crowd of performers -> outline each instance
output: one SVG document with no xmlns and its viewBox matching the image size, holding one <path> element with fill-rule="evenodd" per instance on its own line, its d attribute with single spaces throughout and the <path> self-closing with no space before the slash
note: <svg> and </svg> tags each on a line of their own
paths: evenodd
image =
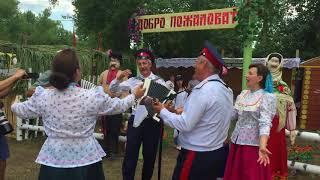
<svg viewBox="0 0 320 180">
<path fill-rule="evenodd" d="M 91 89 L 83 89 L 77 83 L 81 78 L 81 68 L 76 52 L 72 49 L 65 49 L 59 52 L 53 59 L 50 73 L 47 77 L 50 86 L 37 86 L 27 101 L 13 104 L 11 108 L 16 115 L 24 119 L 42 117 L 45 131 L 47 138 L 42 147 L 36 160 L 40 165 L 39 180 L 61 180 L 65 179 L 84 180 L 98 180 L 106 179 L 102 166 L 102 158 L 107 155 L 93 135 L 94 130 L 97 120 L 102 117 L 107 141 L 107 154 L 111 157 L 116 155 L 121 118 L 121 114 L 131 108 L 132 114 L 128 121 L 126 149 L 122 167 L 122 176 L 124 180 L 134 180 L 140 147 L 142 144 L 143 165 L 141 179 L 150 180 L 152 177 L 163 124 L 175 129 L 176 133 L 176 142 L 179 147 L 179 151 L 172 177 L 173 180 L 205 180 L 221 178 L 228 180 L 269 180 L 277 178 L 284 179 L 288 177 L 285 129 L 291 130 L 290 137 L 292 145 L 295 140 L 294 130 L 295 126 L 296 110 L 288 86 L 281 78 L 283 59 L 279 53 L 271 53 L 266 59 L 266 64 L 251 64 L 246 78 L 247 82 L 247 89 L 242 91 L 234 103 L 233 92 L 221 78 L 227 73 L 227 68 L 218 52 L 210 43 L 206 42 L 195 62 L 193 79 L 188 87 L 183 87 L 181 75 L 166 82 L 151 71 L 154 61 L 153 53 L 147 49 L 140 49 L 134 54 L 139 71 L 139 75 L 133 76 L 130 70 L 120 70 L 121 53 L 115 52 L 108 52 L 110 56 L 110 63 L 108 69 L 101 74 L 100 79 L 101 86 Z M 146 77 L 168 88 L 175 89 L 178 95 L 174 102 L 161 103 L 155 98 L 152 103 L 153 111 L 158 114 L 162 121 L 158 122 L 149 115 L 145 105 L 137 104 L 137 100 L 144 95 L 145 90 L 142 86 L 143 82 Z M 8 157 L 8 149 L 5 137 L 1 135 L 0 171 L 4 179 L 5 161 Z M 5 84 L 7 89 L 12 87 L 13 83 L 24 75 L 26 71 L 18 70 L 15 75 L 6 80 L 0 82 L 1 96 Z M 232 121 L 237 122 L 232 134 L 229 138 L 228 131 Z"/>
</svg>

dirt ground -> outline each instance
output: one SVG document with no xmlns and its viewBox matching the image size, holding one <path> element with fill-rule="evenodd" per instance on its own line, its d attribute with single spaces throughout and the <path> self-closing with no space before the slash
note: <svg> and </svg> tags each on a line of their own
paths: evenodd
<svg viewBox="0 0 320 180">
<path fill-rule="evenodd" d="M 34 162 L 43 142 L 44 142 L 44 138 L 38 138 L 30 140 L 25 140 L 21 142 L 17 142 L 16 140 L 8 138 L 8 141 L 10 149 L 10 157 L 8 161 L 7 161 L 6 180 L 33 180 L 37 179 L 38 174 L 40 166 Z M 172 172 L 174 168 L 177 154 L 178 153 L 171 143 L 169 143 L 163 152 L 162 171 L 162 179 L 167 180 L 171 179 Z M 111 180 L 118 180 L 122 179 L 121 172 L 122 158 L 116 160 L 108 160 L 104 159 L 103 163 L 106 179 Z M 291 173 L 289 179 L 296 180 L 311 180 L 320 179 L 320 176 L 299 172 Z M 139 160 L 138 165 L 136 172 L 136 179 L 140 180 L 142 160 Z M 320 165 L 320 152 L 317 152 L 315 158 L 311 164 Z M 153 180 L 157 179 L 157 166 L 156 164 L 154 173 Z"/>
</svg>

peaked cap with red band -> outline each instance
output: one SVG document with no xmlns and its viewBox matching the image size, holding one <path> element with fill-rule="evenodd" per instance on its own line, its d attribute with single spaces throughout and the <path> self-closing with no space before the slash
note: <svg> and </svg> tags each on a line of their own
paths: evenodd
<svg viewBox="0 0 320 180">
<path fill-rule="evenodd" d="M 227 68 L 222 58 L 215 47 L 208 41 L 205 41 L 204 47 L 201 52 L 200 55 L 202 55 L 206 57 L 211 63 L 214 66 L 220 70 L 222 75 L 226 75 L 227 73 Z"/>
<path fill-rule="evenodd" d="M 142 49 L 138 50 L 135 54 L 135 56 L 134 54 L 136 60 L 143 59 L 147 59 L 152 61 L 153 63 L 154 57 L 152 53 L 149 49 Z"/>
</svg>

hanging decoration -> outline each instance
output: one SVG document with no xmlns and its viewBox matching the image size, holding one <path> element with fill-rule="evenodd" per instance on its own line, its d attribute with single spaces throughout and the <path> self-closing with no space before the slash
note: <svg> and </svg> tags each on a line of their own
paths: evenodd
<svg viewBox="0 0 320 180">
<path fill-rule="evenodd" d="M 141 8 L 138 8 L 136 12 L 129 18 L 128 23 L 128 29 L 129 37 L 132 42 L 138 46 L 142 43 L 142 38 L 141 40 L 142 35 L 141 30 L 140 31 L 139 26 L 137 18 L 138 17 L 146 14 L 145 10 Z"/>
</svg>

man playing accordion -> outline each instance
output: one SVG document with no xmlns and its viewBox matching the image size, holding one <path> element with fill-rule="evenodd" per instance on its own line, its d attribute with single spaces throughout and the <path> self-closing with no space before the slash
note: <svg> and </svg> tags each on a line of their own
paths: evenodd
<svg viewBox="0 0 320 180">
<path fill-rule="evenodd" d="M 143 158 L 144 160 L 142 172 L 142 179 L 151 179 L 152 177 L 157 151 L 160 134 L 160 123 L 152 119 L 152 118 L 148 113 L 146 107 L 143 105 L 138 104 L 132 111 L 132 115 L 128 121 L 127 139 L 126 152 L 122 167 L 123 179 L 126 180 L 134 180 L 135 172 L 138 158 L 139 154 L 140 145 L 143 144 Z M 165 81 L 151 72 L 154 57 L 151 51 L 147 49 L 139 49 L 135 54 L 136 63 L 139 70 L 141 74 L 134 77 L 132 77 L 127 80 L 122 80 L 130 75 L 132 71 L 128 70 L 123 71 L 116 79 L 111 82 L 110 87 L 111 92 L 121 91 L 124 87 L 126 89 L 128 88 L 133 89 L 139 85 L 143 83 L 144 79 L 149 79 L 154 81 L 166 87 Z"/>
</svg>

